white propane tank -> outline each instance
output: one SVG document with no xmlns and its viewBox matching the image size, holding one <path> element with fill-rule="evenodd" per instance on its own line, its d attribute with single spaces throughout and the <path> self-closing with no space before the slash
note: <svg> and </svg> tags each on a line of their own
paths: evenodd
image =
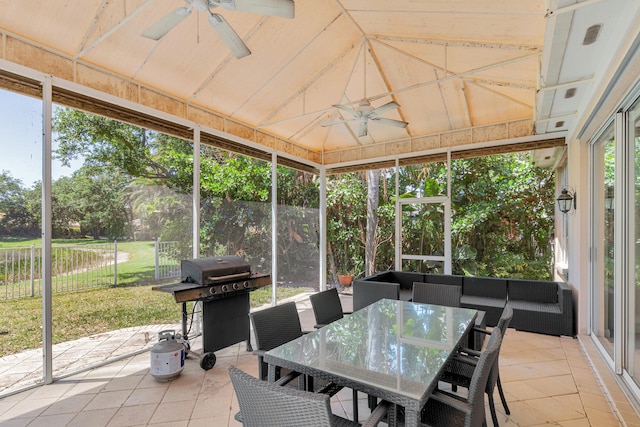
<svg viewBox="0 0 640 427">
<path fill-rule="evenodd" d="M 184 345 L 176 340 L 175 331 L 171 330 L 166 330 L 158 332 L 158 343 L 153 346 L 150 351 L 150 373 L 157 381 L 168 381 L 180 375 L 184 367 L 185 353 Z"/>
</svg>

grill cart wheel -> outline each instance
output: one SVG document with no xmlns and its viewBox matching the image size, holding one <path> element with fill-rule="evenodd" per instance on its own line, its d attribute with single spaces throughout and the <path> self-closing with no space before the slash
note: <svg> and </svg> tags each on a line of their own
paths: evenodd
<svg viewBox="0 0 640 427">
<path fill-rule="evenodd" d="M 205 353 L 200 361 L 200 367 L 204 370 L 209 370 L 214 367 L 214 366 L 216 362 L 216 358 L 215 354 L 211 352 L 206 352 L 208 353 Z"/>
</svg>

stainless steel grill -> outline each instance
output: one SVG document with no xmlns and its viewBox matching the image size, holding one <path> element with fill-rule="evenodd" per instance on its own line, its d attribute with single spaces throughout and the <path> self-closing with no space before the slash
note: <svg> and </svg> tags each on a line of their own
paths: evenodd
<svg viewBox="0 0 640 427">
<path fill-rule="evenodd" d="M 272 283 L 270 275 L 251 272 L 249 263 L 236 256 L 220 256 L 216 257 L 181 260 L 181 282 L 173 284 L 152 287 L 153 290 L 172 293 L 176 302 L 182 304 L 182 322 L 183 336 L 188 339 L 187 323 L 188 315 L 186 303 L 190 301 L 202 301 L 202 325 L 203 347 L 205 354 L 200 362 L 203 369 L 211 369 L 215 363 L 214 351 L 224 348 L 242 341 L 246 341 L 247 351 L 252 351 L 250 342 L 249 299 L 249 292 Z"/>
</svg>

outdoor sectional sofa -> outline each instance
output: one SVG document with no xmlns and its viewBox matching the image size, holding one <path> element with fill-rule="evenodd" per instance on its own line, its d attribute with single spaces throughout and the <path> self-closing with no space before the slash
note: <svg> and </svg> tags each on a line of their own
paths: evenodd
<svg viewBox="0 0 640 427">
<path fill-rule="evenodd" d="M 514 312 L 510 327 L 520 330 L 558 336 L 575 336 L 574 312 L 572 291 L 568 284 L 560 282 L 452 275 L 426 274 L 413 272 L 386 271 L 353 281 L 353 305 L 355 310 L 371 303 L 380 295 L 408 300 L 411 296 L 411 291 L 415 282 L 435 283 L 461 287 L 462 291 L 460 302 L 461 307 L 475 308 L 485 312 L 485 321 L 488 326 L 496 326 L 505 305 L 509 302 Z"/>
</svg>

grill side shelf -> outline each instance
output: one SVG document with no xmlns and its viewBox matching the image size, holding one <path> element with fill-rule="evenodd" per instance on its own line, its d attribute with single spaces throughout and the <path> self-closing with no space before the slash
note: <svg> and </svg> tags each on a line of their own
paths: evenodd
<svg viewBox="0 0 640 427">
<path fill-rule="evenodd" d="M 184 282 L 166 285 L 152 286 L 152 290 L 174 294 L 174 298 L 177 303 L 199 300 L 218 299 L 229 297 L 238 293 L 252 291 L 261 287 L 272 285 L 270 274 L 255 274 L 243 280 L 232 281 L 213 285 L 203 285 L 192 283 L 184 283 Z"/>
</svg>

